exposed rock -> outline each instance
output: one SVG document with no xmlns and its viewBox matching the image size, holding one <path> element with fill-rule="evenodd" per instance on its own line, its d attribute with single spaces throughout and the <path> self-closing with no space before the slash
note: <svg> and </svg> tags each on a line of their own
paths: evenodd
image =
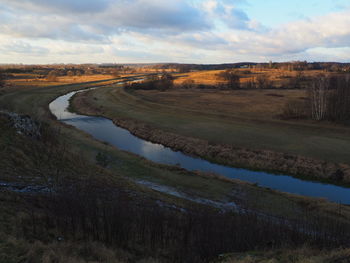
<svg viewBox="0 0 350 263">
<path fill-rule="evenodd" d="M 40 124 L 32 119 L 30 116 L 26 115 L 20 115 L 14 112 L 0 111 L 0 114 L 8 118 L 12 127 L 16 129 L 17 133 L 25 135 L 29 137 L 39 139 L 41 136 L 40 128 Z"/>
</svg>

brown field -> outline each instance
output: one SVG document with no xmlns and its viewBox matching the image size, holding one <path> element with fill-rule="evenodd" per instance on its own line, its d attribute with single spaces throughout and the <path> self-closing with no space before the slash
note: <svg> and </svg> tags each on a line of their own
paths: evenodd
<svg viewBox="0 0 350 263">
<path fill-rule="evenodd" d="M 241 78 L 241 83 L 252 81 L 259 75 L 263 74 L 268 76 L 269 80 L 276 86 L 280 86 L 285 83 L 290 79 L 298 74 L 298 71 L 290 71 L 279 69 L 250 69 L 237 69 L 235 70 Z M 197 84 L 211 85 L 215 85 L 226 82 L 217 76 L 225 70 L 210 70 L 208 71 L 199 71 L 182 74 L 178 74 L 174 84 L 180 84 L 187 80 L 193 80 Z M 319 74 L 324 74 L 325 72 L 321 70 L 309 70 L 307 71 L 303 71 L 303 75 L 306 77 L 313 77 Z"/>
<path fill-rule="evenodd" d="M 115 79 L 115 77 L 111 75 L 97 74 L 93 75 L 71 76 L 63 76 L 57 77 L 57 81 L 49 81 L 45 78 L 39 78 L 39 76 L 35 74 L 13 74 L 17 78 L 7 80 L 7 84 L 10 86 L 21 87 L 41 87 L 61 85 L 66 84 L 70 84 L 86 82 L 100 81 L 102 80 Z M 130 74 L 121 74 L 120 77 L 130 76 Z"/>
<path fill-rule="evenodd" d="M 214 113 L 222 115 L 227 115 L 227 117 L 238 116 L 250 117 L 257 119 L 263 119 L 276 120 L 281 112 L 286 103 L 291 100 L 303 100 L 306 94 L 305 90 L 214 90 L 210 89 L 206 90 L 193 89 L 189 90 L 183 89 L 174 89 L 163 92 L 160 92 L 156 90 L 140 90 L 134 93 L 147 102 L 160 103 L 166 105 L 177 107 L 183 109 Z"/>
</svg>

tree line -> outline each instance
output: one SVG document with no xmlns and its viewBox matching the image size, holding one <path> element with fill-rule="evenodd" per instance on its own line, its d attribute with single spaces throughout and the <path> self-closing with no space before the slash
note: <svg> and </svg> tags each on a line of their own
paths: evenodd
<svg viewBox="0 0 350 263">
<path fill-rule="evenodd" d="M 272 249 L 284 247 L 294 248 L 306 244 L 319 248 L 334 248 L 350 243 L 349 224 L 334 219 L 318 218 L 311 214 L 297 220 L 289 220 L 285 218 L 276 218 L 245 210 L 233 211 L 221 211 L 217 209 L 203 206 L 180 207 L 168 204 L 161 201 L 155 201 L 133 192 L 112 188 L 107 186 L 99 187 L 100 183 L 87 178 L 84 182 L 59 188 L 52 194 L 42 197 L 39 202 L 35 196 L 30 202 L 40 203 L 41 208 L 40 212 L 29 213 L 27 217 L 23 217 L 21 222 L 23 234 L 28 237 L 40 237 L 53 231 L 66 240 L 99 241 L 113 248 L 120 248 L 153 257 L 164 258 L 164 262 L 209 262 L 224 253 L 249 251 L 259 249 Z"/>
<path fill-rule="evenodd" d="M 296 118 L 307 118 L 319 121 L 324 120 L 343 122 L 350 121 L 350 75 L 335 76 L 331 76 L 320 75 L 315 77 L 307 89 L 306 98 L 301 101 L 292 101 L 287 104 L 283 110 L 282 117 L 287 119 Z"/>
<path fill-rule="evenodd" d="M 147 90 L 159 90 L 164 91 L 168 89 L 170 89 L 174 87 L 174 79 L 175 79 L 170 73 L 164 72 L 161 74 L 155 74 L 149 75 L 145 77 L 144 81 L 135 83 L 125 83 L 125 88 L 129 90 L 135 89 L 134 90 L 140 89 Z"/>
</svg>

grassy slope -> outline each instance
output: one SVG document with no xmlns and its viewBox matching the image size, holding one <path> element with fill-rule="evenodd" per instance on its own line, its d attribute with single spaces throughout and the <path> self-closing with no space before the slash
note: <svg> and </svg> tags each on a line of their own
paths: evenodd
<svg viewBox="0 0 350 263">
<path fill-rule="evenodd" d="M 88 86 L 87 84 L 47 88 L 23 89 L 10 91 L 4 96 L 0 98 L 0 104 L 6 103 L 9 108 L 19 112 L 32 114 L 43 120 L 48 121 L 55 127 L 61 127 L 60 139 L 65 140 L 72 150 L 94 161 L 94 157 L 98 151 L 105 151 L 113 158 L 112 173 L 108 173 L 113 182 L 118 182 L 128 187 L 135 187 L 134 185 L 122 180 L 119 174 L 132 178 L 149 180 L 174 187 L 189 194 L 200 196 L 206 198 L 221 200 L 232 200 L 244 203 L 247 207 L 276 215 L 287 216 L 291 218 L 301 216 L 305 211 L 312 211 L 316 215 L 338 217 L 339 206 L 324 201 L 283 194 L 244 183 L 222 180 L 204 175 L 190 173 L 173 167 L 167 167 L 154 164 L 143 159 L 91 139 L 91 137 L 70 127 L 63 125 L 51 120 L 48 110 L 48 103 L 56 97 L 70 91 Z M 10 249 L 13 253 L 9 258 L 21 258 L 28 253 L 41 253 L 48 250 L 54 256 L 66 253 L 70 256 L 72 255 L 71 248 L 63 247 L 58 244 L 44 245 L 39 243 L 35 244 L 39 252 L 32 249 L 33 245 L 20 240 L 13 239 L 13 233 L 4 233 L 0 247 L 1 256 L 8 257 Z M 13 219 L 19 216 L 17 212 L 21 210 L 21 203 L 17 196 L 13 196 L 6 193 L 0 195 L 1 209 L 0 214 L 2 215 L 1 228 L 7 229 L 6 225 L 13 225 Z M 25 140 L 19 136 L 15 136 L 16 140 L 1 140 L 1 149 L 9 148 L 7 144 L 14 144 L 13 153 L 21 154 Z M 152 197 L 183 204 L 181 200 L 152 192 Z M 15 164 L 8 163 L 14 159 L 7 153 L 1 157 L 3 167 Z M 342 211 L 342 216 L 346 221 L 350 216 L 350 210 L 347 206 Z M 9 138 L 8 130 L 1 125 L 1 138 Z M 73 250 L 79 249 L 80 244 L 72 244 Z M 142 188 L 137 187 L 138 191 L 150 192 Z M 16 179 L 7 177 L 7 180 Z M 96 245 L 101 249 L 101 245 Z"/>
<path fill-rule="evenodd" d="M 291 98 L 298 98 L 304 95 L 302 91 L 281 91 L 271 90 L 257 91 L 253 90 L 247 91 L 234 91 L 230 92 L 218 91 L 214 93 L 210 91 L 168 91 L 164 92 L 144 91 L 129 93 L 121 89 L 106 88 L 100 90 L 92 91 L 88 103 L 101 109 L 103 115 L 110 117 L 126 117 L 146 122 L 158 128 L 188 136 L 196 137 L 216 143 L 225 143 L 253 149 L 263 149 L 295 154 L 318 159 L 350 164 L 350 137 L 349 128 L 328 124 L 322 124 L 310 122 L 303 122 L 281 121 L 276 118 L 284 102 Z M 271 92 L 285 97 L 270 96 Z M 223 100 L 224 104 L 218 103 Z"/>
<path fill-rule="evenodd" d="M 111 168 L 118 173 L 136 179 L 143 179 L 170 186 L 191 195 L 195 195 L 204 198 L 219 200 L 234 200 L 238 202 L 242 202 L 249 207 L 278 215 L 296 215 L 294 211 L 303 211 L 304 208 L 312 208 L 326 214 L 336 214 L 338 209 L 337 205 L 315 199 L 304 198 L 302 197 L 298 198 L 290 195 L 283 195 L 277 192 L 234 181 L 222 180 L 205 176 L 192 176 L 195 174 L 168 167 L 161 166 L 147 161 L 132 154 L 127 153 L 105 144 L 92 139 L 89 135 L 72 128 L 49 119 L 48 103 L 59 95 L 66 93 L 70 91 L 88 86 L 87 84 L 67 86 L 21 90 L 10 92 L 0 98 L 0 103 L 6 102 L 13 110 L 24 113 L 28 113 L 43 119 L 48 120 L 55 126 L 61 127 L 61 139 L 66 141 L 73 151 L 86 157 L 94 163 L 97 152 L 105 152 L 109 154 L 113 160 Z M 103 93 L 116 89 L 102 88 Z M 106 106 L 111 102 L 106 101 Z"/>
<path fill-rule="evenodd" d="M 333 251 L 322 251 L 314 250 L 307 248 L 297 250 L 283 250 L 263 252 L 255 252 L 240 254 L 233 255 L 231 256 L 227 255 L 227 259 L 224 259 L 219 262 L 226 263 L 277 263 L 281 262 L 286 263 L 324 263 L 349 262 L 350 254 L 350 249 L 341 249 Z"/>
</svg>

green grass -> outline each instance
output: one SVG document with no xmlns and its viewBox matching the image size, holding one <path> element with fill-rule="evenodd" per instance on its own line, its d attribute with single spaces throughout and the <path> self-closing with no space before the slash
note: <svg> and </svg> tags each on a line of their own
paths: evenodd
<svg viewBox="0 0 350 263">
<path fill-rule="evenodd" d="M 350 164 L 350 129 L 342 126 L 322 123 L 284 121 L 273 118 L 261 118 L 261 113 L 253 117 L 254 113 L 240 113 L 226 112 L 220 113 L 211 109 L 206 110 L 204 106 L 200 108 L 191 105 L 191 100 L 186 103 L 174 99 L 173 103 L 162 102 L 158 97 L 155 102 L 149 100 L 150 96 L 145 97 L 136 92 L 128 93 L 123 89 L 108 88 L 91 91 L 88 100 L 89 104 L 100 108 L 103 115 L 112 119 L 116 117 L 124 117 L 146 122 L 157 128 L 187 136 L 200 138 L 215 143 L 225 143 L 250 149 L 269 150 L 299 155 L 334 162 Z M 193 105 L 196 100 L 195 95 L 199 92 L 194 92 L 192 99 Z"/>
<path fill-rule="evenodd" d="M 59 96 L 68 92 L 98 84 L 83 84 L 67 85 L 59 87 L 32 88 L 9 91 L 0 98 L 0 103 L 6 102 L 9 109 L 15 111 L 32 115 L 49 123 L 54 127 L 61 127 L 60 140 L 64 140 L 72 152 L 81 156 L 94 163 L 97 152 L 106 152 L 112 159 L 112 164 L 108 175 L 116 181 L 120 180 L 120 175 L 127 178 L 146 180 L 159 184 L 171 187 L 186 194 L 203 198 L 216 200 L 233 201 L 243 204 L 250 208 L 277 215 L 294 217 L 311 207 L 316 211 L 328 216 L 338 209 L 338 205 L 310 198 L 298 197 L 273 191 L 237 181 L 231 181 L 227 179 L 184 171 L 175 167 L 159 165 L 132 154 L 122 151 L 104 143 L 95 140 L 90 136 L 72 127 L 60 123 L 51 119 L 48 107 L 49 102 Z M 98 101 L 105 99 L 105 96 L 122 94 L 125 99 L 119 99 L 119 104 L 114 100 L 105 100 L 104 107 L 108 108 L 115 104 L 115 113 L 122 113 L 126 115 L 153 118 L 146 110 L 153 110 L 147 103 L 119 89 L 104 87 L 93 93 L 92 97 L 97 97 Z M 184 201 L 167 195 L 154 192 L 138 186 L 137 191 L 151 192 L 153 196 L 183 205 Z M 171 122 L 166 119 L 168 112 L 157 115 L 161 124 Z M 350 209 L 344 207 L 343 211 L 350 219 Z M 180 119 L 177 124 L 184 123 L 188 118 Z M 124 180 L 122 184 L 130 184 L 126 187 L 136 187 Z M 202 120 L 208 117 L 203 114 Z M 188 117 L 195 118 L 193 114 Z M 22 147 L 20 142 L 17 147 Z M 135 107 L 135 101 L 139 102 Z"/>
<path fill-rule="evenodd" d="M 6 103 L 7 109 L 32 115 L 41 120 L 49 123 L 52 127 L 61 129 L 59 139 L 67 144 L 72 157 L 66 162 L 66 166 L 75 170 L 77 174 L 83 174 L 87 171 L 93 172 L 100 182 L 133 190 L 148 198 L 157 199 L 183 207 L 192 206 L 193 203 L 135 185 L 125 178 L 146 180 L 171 187 L 189 195 L 215 200 L 234 201 L 249 208 L 277 216 L 285 216 L 289 218 L 297 218 L 306 212 L 313 211 L 315 216 L 340 217 L 337 213 L 339 206 L 325 201 L 309 198 L 299 197 L 281 193 L 249 184 L 217 177 L 185 171 L 176 167 L 159 165 L 95 140 L 90 136 L 72 127 L 60 123 L 52 119 L 48 109 L 49 102 L 61 95 L 71 91 L 98 84 L 98 83 L 67 85 L 59 87 L 18 89 L 10 91 L 0 98 L 1 106 Z M 85 260 L 104 262 L 123 262 L 133 257 L 124 251 L 112 251 L 101 244 L 91 243 L 85 244 L 68 242 L 58 243 L 52 240 L 48 242 L 24 240 L 19 237 L 16 228 L 21 217 L 21 212 L 32 209 L 23 200 L 21 195 L 9 192 L 0 192 L 0 262 L 21 262 L 26 259 L 35 262 L 81 262 Z M 17 134 L 4 123 L 0 122 L 0 167 L 2 172 L 7 167 L 6 177 L 0 176 L 0 180 L 17 181 L 19 176 L 27 176 L 29 180 L 35 173 L 32 164 L 34 156 L 27 149 L 35 149 L 36 142 Z M 94 166 L 95 157 L 98 152 L 104 152 L 112 158 L 112 164 L 109 170 L 99 169 Z M 343 205 L 341 217 L 347 222 L 350 218 L 350 208 Z M 87 164 L 78 163 L 78 155 L 91 162 Z M 108 92 L 109 88 L 104 88 L 100 90 Z M 142 114 L 136 109 L 134 113 Z"/>
</svg>

